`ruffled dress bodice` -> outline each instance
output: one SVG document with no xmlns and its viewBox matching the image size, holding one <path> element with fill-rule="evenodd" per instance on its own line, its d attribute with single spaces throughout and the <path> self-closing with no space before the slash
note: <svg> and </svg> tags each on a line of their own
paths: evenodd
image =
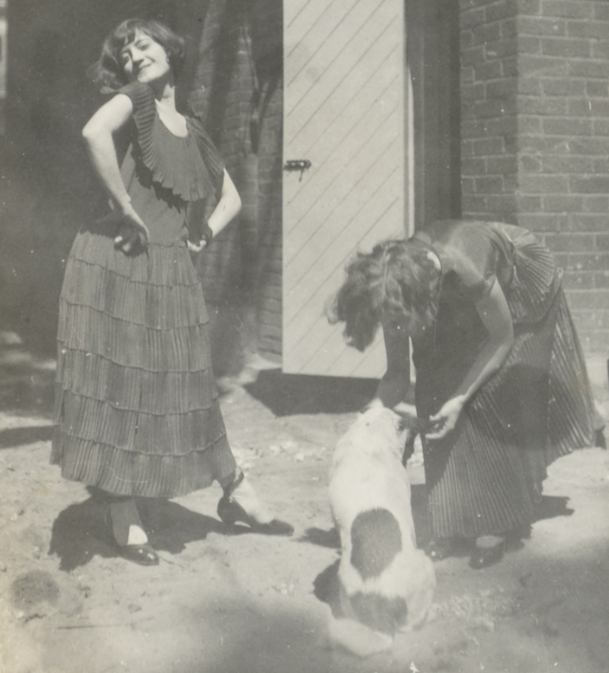
<svg viewBox="0 0 609 673">
<path fill-rule="evenodd" d="M 171 132 L 163 123 L 158 115 L 152 90 L 148 85 L 136 82 L 123 87 L 117 93 L 129 96 L 134 106 L 132 141 L 122 162 L 121 174 L 133 206 L 148 227 L 152 244 L 171 245 L 187 237 L 186 221 L 189 204 L 218 196 L 221 189 L 224 165 L 222 159 L 213 145 L 202 125 L 197 119 L 187 117 L 187 135 L 179 136 Z"/>
</svg>

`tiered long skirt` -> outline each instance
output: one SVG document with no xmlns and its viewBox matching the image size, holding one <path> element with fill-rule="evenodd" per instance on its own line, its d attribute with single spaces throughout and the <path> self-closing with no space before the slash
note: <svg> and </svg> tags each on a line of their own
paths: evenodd
<svg viewBox="0 0 609 673">
<path fill-rule="evenodd" d="M 234 472 L 235 462 L 228 444 L 211 367 L 207 316 L 201 287 L 184 240 L 170 245 L 150 244 L 146 250 L 130 256 L 116 250 L 108 232 L 94 226 L 78 234 L 68 261 L 60 302 L 56 386 L 55 428 L 51 461 L 61 465 L 62 475 L 115 494 L 154 497 L 175 497 L 203 487 Z"/>
<path fill-rule="evenodd" d="M 436 538 L 473 538 L 487 534 L 500 534 L 527 527 L 534 520 L 534 506 L 540 501 L 542 485 L 549 463 L 575 449 L 593 445 L 594 434 L 594 408 L 583 355 L 560 282 L 560 275 L 548 251 L 529 234 L 515 254 L 515 273 L 512 287 L 504 288 L 515 322 L 515 344 L 501 370 L 482 388 L 466 408 L 455 430 L 443 440 L 423 442 L 431 535 Z M 416 398 L 419 414 L 425 416 L 435 413 L 459 385 L 473 362 L 486 336 L 474 305 L 452 294 L 440 305 L 436 332 L 412 354 L 417 370 Z"/>
</svg>

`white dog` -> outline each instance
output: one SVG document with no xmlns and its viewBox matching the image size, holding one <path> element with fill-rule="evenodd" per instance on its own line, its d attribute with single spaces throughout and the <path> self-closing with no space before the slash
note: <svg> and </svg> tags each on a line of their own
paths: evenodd
<svg viewBox="0 0 609 673">
<path fill-rule="evenodd" d="M 431 560 L 417 548 L 411 509 L 411 491 L 407 473 L 401 462 L 407 431 L 403 426 L 401 417 L 388 408 L 374 407 L 361 414 L 337 444 L 331 469 L 329 490 L 332 513 L 341 538 L 342 553 L 339 570 L 341 617 L 332 617 L 330 623 L 330 640 L 359 656 L 367 656 L 391 647 L 395 633 L 419 627 L 426 621 L 435 588 L 435 576 Z"/>
</svg>

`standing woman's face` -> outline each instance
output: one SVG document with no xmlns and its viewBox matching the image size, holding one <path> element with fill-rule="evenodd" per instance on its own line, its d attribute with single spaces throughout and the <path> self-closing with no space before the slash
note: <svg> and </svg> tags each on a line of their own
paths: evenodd
<svg viewBox="0 0 609 673">
<path fill-rule="evenodd" d="M 133 41 L 127 44 L 121 51 L 121 63 L 125 73 L 130 82 L 136 81 L 145 83 L 149 83 L 164 78 L 170 78 L 172 72 L 167 53 L 161 45 L 145 33 L 137 31 Z"/>
</svg>

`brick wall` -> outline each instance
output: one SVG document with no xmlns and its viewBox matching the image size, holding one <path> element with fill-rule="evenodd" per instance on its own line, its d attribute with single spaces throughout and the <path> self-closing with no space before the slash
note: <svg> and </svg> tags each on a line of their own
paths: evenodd
<svg viewBox="0 0 609 673">
<path fill-rule="evenodd" d="M 609 3 L 596 0 L 460 0 L 461 9 L 463 201 L 464 216 L 513 222 L 540 233 L 565 270 L 565 287 L 586 352 L 607 352 L 609 319 Z"/>
<path fill-rule="evenodd" d="M 461 0 L 461 66 L 462 206 L 463 216 L 484 219 L 494 218 L 514 223 L 516 211 L 517 156 L 515 144 L 517 133 L 517 113 L 516 106 L 518 81 L 516 66 L 517 56 L 516 11 L 515 1 Z"/>
<path fill-rule="evenodd" d="M 199 268 L 207 298 L 217 313 L 217 338 L 224 342 L 223 354 L 217 353 L 217 371 L 233 370 L 251 353 L 258 352 L 275 359 L 281 355 L 281 296 L 282 206 L 281 185 L 283 93 L 282 84 L 282 4 L 276 0 L 211 0 L 201 40 L 199 68 L 196 74 L 194 86 L 208 128 L 219 148 L 243 201 L 243 209 L 237 221 L 222 233 L 209 252 L 200 257 Z M 235 337 L 232 347 L 226 348 L 227 333 Z"/>
</svg>

